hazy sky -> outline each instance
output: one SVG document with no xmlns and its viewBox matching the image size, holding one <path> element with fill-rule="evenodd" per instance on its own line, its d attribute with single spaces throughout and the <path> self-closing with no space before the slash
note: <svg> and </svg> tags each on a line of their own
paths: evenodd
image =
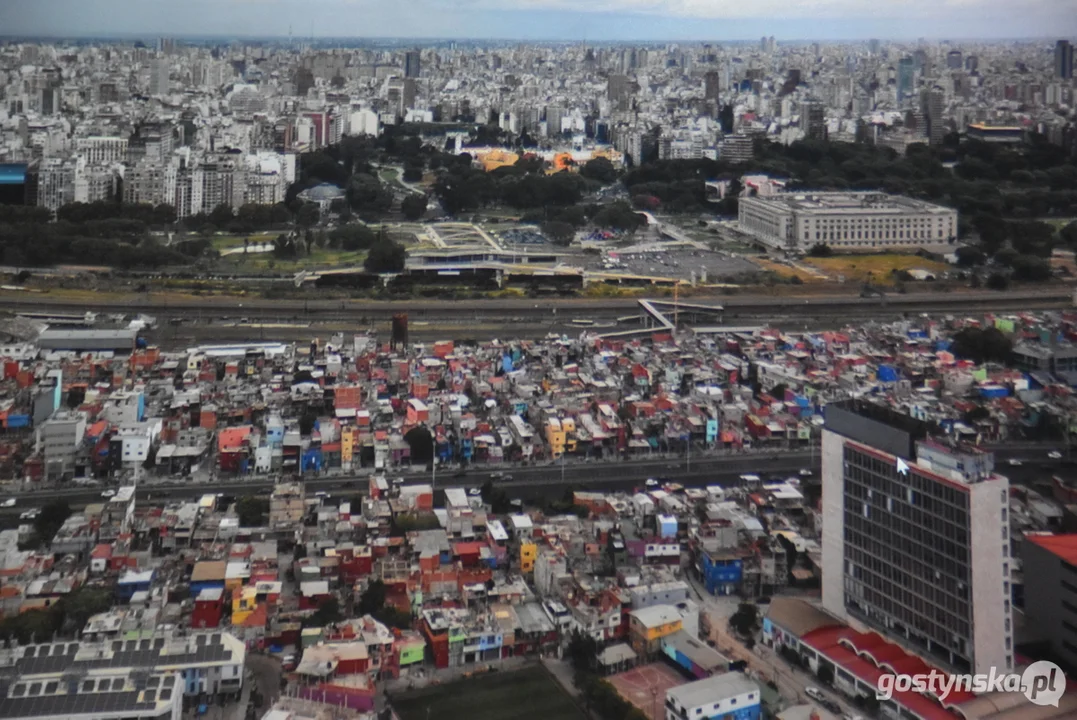
<svg viewBox="0 0 1077 720">
<path fill-rule="evenodd" d="M 262 36 L 287 36 L 290 27 L 296 36 L 371 37 L 433 37 L 585 40 L 737 40 L 773 35 L 780 39 L 861 39 L 1069 37 L 1077 35 L 1077 0 L 402 0 L 0 0 L 0 35 L 82 36 L 116 34 Z"/>
</svg>

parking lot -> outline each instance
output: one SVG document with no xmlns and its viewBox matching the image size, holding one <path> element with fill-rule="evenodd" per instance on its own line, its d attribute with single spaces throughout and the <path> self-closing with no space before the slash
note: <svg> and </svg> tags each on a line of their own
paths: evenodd
<svg viewBox="0 0 1077 720">
<path fill-rule="evenodd" d="M 704 272 L 708 283 L 730 278 L 746 273 L 758 272 L 760 268 L 750 260 L 718 252 L 684 247 L 666 248 L 659 247 L 653 250 L 635 251 L 631 248 L 626 252 L 611 249 L 604 257 L 591 257 L 586 260 L 586 270 L 614 272 L 639 275 L 670 277 L 691 281 L 694 271 L 696 280 L 700 281 Z"/>
</svg>

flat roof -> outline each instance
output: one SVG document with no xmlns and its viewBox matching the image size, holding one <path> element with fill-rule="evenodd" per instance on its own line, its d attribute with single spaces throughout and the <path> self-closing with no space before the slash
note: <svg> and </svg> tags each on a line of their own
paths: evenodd
<svg viewBox="0 0 1077 720">
<path fill-rule="evenodd" d="M 835 214 L 858 215 L 886 213 L 902 214 L 913 212 L 940 214 L 957 212 L 951 208 L 904 196 L 887 194 L 882 192 L 809 192 L 781 193 L 769 196 L 758 196 L 744 199 L 746 202 L 782 206 L 793 212 L 803 214 Z"/>
<path fill-rule="evenodd" d="M 666 692 L 667 698 L 675 699 L 678 704 L 685 708 L 696 708 L 729 698 L 752 692 L 759 693 L 759 684 L 739 672 L 729 672 L 671 688 Z"/>
</svg>

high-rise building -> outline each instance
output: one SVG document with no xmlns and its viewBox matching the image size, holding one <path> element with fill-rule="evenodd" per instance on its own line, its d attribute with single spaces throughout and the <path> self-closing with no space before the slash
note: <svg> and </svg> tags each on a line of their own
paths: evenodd
<svg viewBox="0 0 1077 720">
<path fill-rule="evenodd" d="M 881 405 L 858 401 L 828 404 L 822 443 L 822 606 L 834 615 L 914 647 L 929 658 L 957 670 L 976 673 L 1005 672 L 1014 668 L 1010 578 L 1009 481 L 994 472 L 994 454 L 979 447 L 934 440 L 931 425 Z"/>
<path fill-rule="evenodd" d="M 805 132 L 807 139 L 822 141 L 827 139 L 826 109 L 824 103 L 817 101 L 808 101 L 801 104 L 801 125 Z"/>
<path fill-rule="evenodd" d="M 712 70 L 705 73 L 705 100 L 711 100 L 718 101 L 720 97 L 721 85 L 721 76 L 718 71 Z"/>
<path fill-rule="evenodd" d="M 974 72 L 978 70 L 978 56 L 974 55 L 970 55 L 965 58 L 965 68 L 967 72 Z"/>
<path fill-rule="evenodd" d="M 913 57 L 904 57 L 899 60 L 897 72 L 897 100 L 899 105 L 911 96 L 914 84 L 915 72 L 915 67 Z"/>
<path fill-rule="evenodd" d="M 878 55 L 880 50 L 880 41 L 874 38 L 869 40 L 869 52 L 873 55 Z"/>
<path fill-rule="evenodd" d="M 626 75 L 622 74 L 611 74 L 608 78 L 608 89 L 607 96 L 613 110 L 627 110 L 628 85 L 628 79 Z"/>
<path fill-rule="evenodd" d="M 421 73 L 421 56 L 419 50 L 412 50 L 405 53 L 405 78 L 419 78 Z"/>
<path fill-rule="evenodd" d="M 152 95 L 163 95 L 168 93 L 169 87 L 169 78 L 170 66 L 168 60 L 163 58 L 152 60 L 150 67 L 150 74 L 149 93 Z"/>
<path fill-rule="evenodd" d="M 1059 40 L 1056 45 L 1055 52 L 1055 76 L 1064 79 L 1069 79 L 1073 77 L 1074 55 L 1073 45 L 1067 40 Z"/>
<path fill-rule="evenodd" d="M 921 91 L 921 110 L 926 120 L 926 134 L 929 140 L 929 144 L 936 145 L 941 143 L 946 134 L 947 129 L 944 114 L 944 104 L 945 96 L 942 90 L 938 88 L 929 89 Z"/>
<path fill-rule="evenodd" d="M 952 50 L 947 55 L 947 68 L 953 70 L 960 70 L 963 66 L 963 53 L 959 50 Z"/>
</svg>

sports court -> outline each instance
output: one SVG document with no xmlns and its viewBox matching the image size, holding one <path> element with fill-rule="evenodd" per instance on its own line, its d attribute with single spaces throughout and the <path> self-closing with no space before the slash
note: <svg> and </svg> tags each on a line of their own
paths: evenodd
<svg viewBox="0 0 1077 720">
<path fill-rule="evenodd" d="M 666 692 L 669 688 L 681 685 L 686 682 L 682 676 L 663 663 L 651 663 L 608 677 L 609 682 L 618 690 L 619 694 L 654 720 L 662 720 L 665 716 L 664 705 Z"/>
</svg>

